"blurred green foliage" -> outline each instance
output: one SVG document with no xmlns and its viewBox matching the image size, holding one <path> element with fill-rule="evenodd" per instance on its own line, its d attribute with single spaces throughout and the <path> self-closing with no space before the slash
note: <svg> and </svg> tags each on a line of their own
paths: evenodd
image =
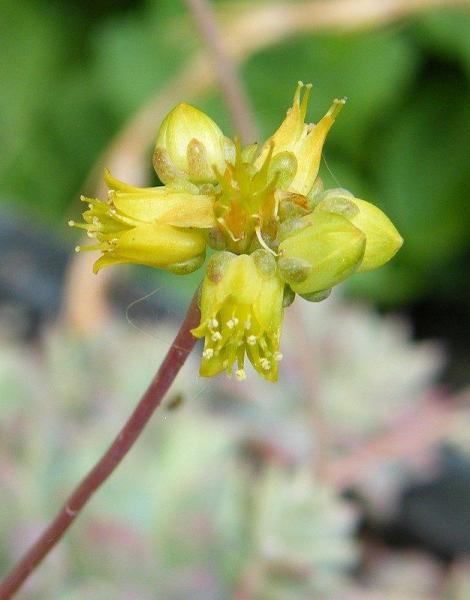
<svg viewBox="0 0 470 600">
<path fill-rule="evenodd" d="M 466 166 L 469 151 L 470 101 L 470 18 L 458 10 L 434 12 L 374 31 L 300 36 L 272 46 L 251 57 L 241 68 L 262 134 L 267 136 L 280 121 L 289 105 L 297 79 L 314 82 L 311 118 L 316 121 L 336 96 L 348 96 L 349 103 L 331 133 L 326 149 L 323 174 L 328 183 L 350 188 L 355 194 L 383 206 L 406 239 L 403 249 L 387 268 L 351 279 L 350 291 L 395 306 L 421 298 L 463 294 L 469 287 L 465 276 L 470 216 L 466 192 L 470 187 L 470 171 Z M 168 0 L 148 0 L 144 2 L 100 2 L 92 8 L 81 3 L 25 0 L 13 3 L 3 0 L 0 33 L 2 44 L 0 115 L 0 196 L 56 227 L 77 211 L 77 194 L 90 168 L 115 133 L 140 106 L 176 75 L 197 44 L 181 3 Z M 230 124 L 220 99 L 214 92 L 197 102 L 230 131 Z"/>
</svg>

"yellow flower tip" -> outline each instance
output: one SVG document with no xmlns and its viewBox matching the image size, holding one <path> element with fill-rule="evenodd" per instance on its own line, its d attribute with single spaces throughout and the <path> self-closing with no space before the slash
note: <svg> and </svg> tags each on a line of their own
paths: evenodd
<svg viewBox="0 0 470 600">
<path fill-rule="evenodd" d="M 333 189 L 320 194 L 320 200 L 316 206 L 315 211 L 317 213 L 324 211 L 340 214 L 347 219 L 366 236 L 366 245 L 364 255 L 361 263 L 358 267 L 357 272 L 370 271 L 383 265 L 395 255 L 403 244 L 403 239 L 391 221 L 377 206 L 355 197 L 347 190 Z"/>
<path fill-rule="evenodd" d="M 353 201 L 359 210 L 354 216 L 350 218 L 351 223 L 361 230 L 366 236 L 366 244 L 364 257 L 358 269 L 358 272 L 363 272 L 375 269 L 383 265 L 387 262 L 396 254 L 403 244 L 403 239 L 389 218 L 376 206 L 370 203 L 355 197 Z"/>
<path fill-rule="evenodd" d="M 305 85 L 299 80 L 292 105 L 288 110 L 285 118 L 278 129 L 265 144 L 255 164 L 259 169 L 269 153 L 269 144 L 274 143 L 273 162 L 281 152 L 281 154 L 290 153 L 296 160 L 296 169 L 288 184 L 281 188 L 292 192 L 307 195 L 311 191 L 317 177 L 320 164 L 323 145 L 329 130 L 346 102 L 346 98 L 335 99 L 326 114 L 316 125 L 305 122 L 312 85 L 310 84 Z"/>
<path fill-rule="evenodd" d="M 277 274 L 275 260 L 270 254 L 259 249 L 255 255 L 236 255 L 226 252 L 215 254 L 209 262 L 207 274 L 202 287 L 201 300 L 201 321 L 199 326 L 191 331 L 198 338 L 204 337 L 205 341 L 200 370 L 201 376 L 212 376 L 224 371 L 230 376 L 236 363 L 235 375 L 238 380 L 246 379 L 244 364 L 246 355 L 257 371 L 267 380 L 276 381 L 278 374 L 278 363 L 282 356 L 279 351 L 280 333 L 283 311 L 283 284 Z"/>
</svg>

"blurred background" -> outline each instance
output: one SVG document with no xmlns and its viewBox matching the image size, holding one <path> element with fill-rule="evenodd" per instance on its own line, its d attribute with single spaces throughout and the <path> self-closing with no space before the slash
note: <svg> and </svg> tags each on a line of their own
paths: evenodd
<svg viewBox="0 0 470 600">
<path fill-rule="evenodd" d="M 298 79 L 314 84 L 309 119 L 316 122 L 335 97 L 348 96 L 348 103 L 328 137 L 321 174 L 328 187 L 344 187 L 383 208 L 406 240 L 396 259 L 378 271 L 353 277 L 328 300 L 317 306 L 298 299 L 286 317 L 280 382 L 274 387 L 252 375 L 242 384 L 220 378 L 206 382 L 197 378 L 197 352 L 175 383 L 165 405 L 116 474 L 97 495 L 63 543 L 48 558 L 17 598 L 25 600 L 333 599 L 464 600 L 470 597 L 470 276 L 470 202 L 470 2 L 445 0 L 342 0 L 278 1 L 212 2 L 228 53 L 237 65 L 261 139 L 269 135 L 283 118 Z M 202 273 L 179 279 L 149 269 L 119 268 L 91 275 L 92 256 L 72 252 L 79 239 L 66 223 L 80 214 L 79 194 L 103 193 L 100 181 L 105 164 L 119 178 L 139 184 L 155 183 L 150 157 L 158 125 L 169 108 L 184 99 L 208 112 L 228 135 L 235 134 L 207 53 L 185 3 L 178 0 L 108 1 L 0 0 L 0 463 L 0 574 L 7 570 L 58 509 L 69 490 L 103 452 L 148 383 L 168 346 Z"/>
</svg>

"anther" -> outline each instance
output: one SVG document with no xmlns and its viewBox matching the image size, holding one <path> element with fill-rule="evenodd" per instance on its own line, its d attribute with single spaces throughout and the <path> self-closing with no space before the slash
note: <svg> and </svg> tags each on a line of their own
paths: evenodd
<svg viewBox="0 0 470 600">
<path fill-rule="evenodd" d="M 256 344 L 257 339 L 255 335 L 251 335 L 247 337 L 247 344 L 251 346 L 252 346 Z"/>
<path fill-rule="evenodd" d="M 203 357 L 207 359 L 211 359 L 212 358 L 214 354 L 214 350 L 212 348 L 208 348 L 203 351 Z"/>
<path fill-rule="evenodd" d="M 75 221 L 71 220 L 68 221 L 68 226 L 73 227 L 75 225 Z"/>
<path fill-rule="evenodd" d="M 241 381 L 246 380 L 247 376 L 245 370 L 243 369 L 238 369 L 235 374 L 237 380 Z"/>
<path fill-rule="evenodd" d="M 229 329 L 233 329 L 235 326 L 236 325 L 234 319 L 229 319 L 226 324 Z"/>
<path fill-rule="evenodd" d="M 273 356 L 273 357 L 276 362 L 280 362 L 283 358 L 283 354 L 280 352 L 276 351 Z"/>
<path fill-rule="evenodd" d="M 215 318 L 211 318 L 213 319 L 210 319 L 208 324 L 210 328 L 216 329 L 219 325 L 219 323 L 217 319 Z"/>
<path fill-rule="evenodd" d="M 260 363 L 262 367 L 264 370 L 268 370 L 271 368 L 271 364 L 269 360 L 265 358 L 260 359 Z"/>
<path fill-rule="evenodd" d="M 211 338 L 213 341 L 218 341 L 222 339 L 222 334 L 218 331 L 212 333 Z"/>
</svg>

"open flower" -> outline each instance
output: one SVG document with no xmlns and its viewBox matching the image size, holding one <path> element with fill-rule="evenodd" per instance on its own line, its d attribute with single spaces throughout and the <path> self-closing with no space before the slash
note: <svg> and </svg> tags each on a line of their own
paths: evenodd
<svg viewBox="0 0 470 600">
<path fill-rule="evenodd" d="M 305 122 L 311 86 L 298 83 L 292 104 L 279 128 L 260 148 L 255 144 L 244 147 L 226 137 L 212 119 L 197 109 L 183 103 L 174 108 L 164 120 L 158 133 L 153 159 L 155 169 L 164 186 L 139 188 L 118 180 L 106 171 L 105 178 L 109 191 L 107 199 L 81 198 L 88 204 L 83 223 L 69 222 L 73 226 L 84 229 L 97 243 L 90 246 L 78 246 L 77 250 L 99 250 L 102 254 L 94 266 L 95 273 L 104 266 L 122 263 L 136 263 L 165 269 L 178 274 L 190 273 L 203 265 L 207 246 L 216 251 L 210 258 L 200 294 L 201 322 L 192 335 L 205 338 L 200 374 L 208 377 L 224 371 L 242 380 L 246 377 L 245 356 L 261 375 L 271 381 L 277 380 L 283 309 L 293 301 L 296 293 L 311 301 L 321 301 L 329 295 L 331 288 L 356 272 L 367 271 L 383 265 L 399 250 L 403 240 L 387 216 L 375 206 L 342 189 L 324 190 L 318 174 L 323 145 L 329 130 L 345 101 L 337 99 L 317 125 Z"/>
<path fill-rule="evenodd" d="M 119 181 L 106 170 L 105 179 L 109 189 L 108 199 L 104 201 L 98 199 L 82 197 L 82 201 L 88 203 L 88 209 L 83 213 L 84 223 L 68 222 L 72 226 L 85 229 L 89 237 L 94 237 L 97 241 L 96 245 L 78 246 L 77 250 L 99 250 L 104 254 L 95 262 L 94 269 L 95 274 L 104 266 L 122 263 L 133 263 L 162 268 L 178 273 L 188 273 L 200 267 L 205 259 L 206 241 L 202 231 L 215 225 L 212 207 L 212 197 L 199 194 L 193 194 L 162 186 L 153 188 L 139 188 Z"/>
<path fill-rule="evenodd" d="M 283 358 L 279 351 L 280 333 L 283 311 L 283 295 L 284 283 L 278 275 L 276 262 L 272 254 L 260 249 L 249 255 L 236 255 L 226 251 L 215 254 L 209 261 L 201 292 L 201 324 L 191 332 L 197 337 L 205 337 L 205 342 L 201 367 L 201 375 L 212 376 L 224 370 L 231 373 L 236 362 L 236 376 L 240 381 L 246 378 L 244 363 L 246 353 L 255 368 L 267 379 L 275 382 L 278 372 L 278 362 Z"/>
<path fill-rule="evenodd" d="M 312 86 L 308 84 L 304 86 L 303 82 L 298 82 L 292 106 L 288 109 L 286 117 L 278 129 L 266 142 L 257 163 L 260 165 L 272 146 L 273 160 L 280 154 L 295 161 L 295 171 L 292 179 L 287 187 L 288 191 L 306 195 L 311 191 L 319 170 L 323 145 L 327 135 L 337 116 L 345 104 L 346 99 L 336 99 L 325 115 L 317 124 L 305 123 L 305 119 Z M 301 91 L 305 88 L 303 96 Z"/>
</svg>

